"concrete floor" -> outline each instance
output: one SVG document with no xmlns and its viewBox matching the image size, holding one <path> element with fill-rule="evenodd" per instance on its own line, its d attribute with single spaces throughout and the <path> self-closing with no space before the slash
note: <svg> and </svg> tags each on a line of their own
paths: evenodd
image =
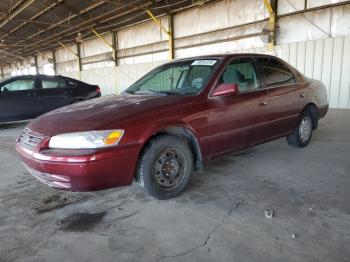
<svg viewBox="0 0 350 262">
<path fill-rule="evenodd" d="M 159 201 L 145 195 L 136 185 L 94 193 L 68 193 L 50 189 L 27 174 L 16 156 L 13 145 L 24 126 L 2 126 L 0 130 L 0 261 L 183 261 L 350 261 L 350 111 L 331 111 L 320 124 L 308 148 L 301 149 L 291 147 L 282 139 L 252 148 L 241 154 L 228 155 L 215 159 L 206 167 L 204 172 L 195 174 L 186 192 L 179 197 L 168 201 Z M 272 209 L 276 212 L 274 218 L 266 218 L 263 211 Z"/>
</svg>

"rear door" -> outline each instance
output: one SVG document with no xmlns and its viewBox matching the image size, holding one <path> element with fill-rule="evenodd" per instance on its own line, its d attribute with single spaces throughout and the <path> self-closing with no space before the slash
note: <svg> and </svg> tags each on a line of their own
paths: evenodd
<svg viewBox="0 0 350 262">
<path fill-rule="evenodd" d="M 261 88 L 260 82 L 253 59 L 247 58 L 235 59 L 227 65 L 222 75 L 219 80 L 218 85 L 222 83 L 237 83 L 239 88 L 239 93 L 232 96 L 209 98 L 212 108 L 209 112 L 209 119 L 212 136 L 211 142 L 213 154 L 218 154 L 241 149 L 264 140 L 267 136 L 269 120 L 268 115 L 267 91 Z"/>
<path fill-rule="evenodd" d="M 0 122 L 21 120 L 30 119 L 37 117 L 41 113 L 39 100 L 37 92 L 36 85 L 37 81 L 35 76 L 21 76 L 9 80 L 4 82 L 0 84 Z"/>
<path fill-rule="evenodd" d="M 59 76 L 47 76 L 41 75 L 40 78 L 40 85 L 39 83 L 40 90 L 39 92 L 41 108 L 42 108 L 42 114 L 52 110 L 62 107 L 71 103 L 72 99 L 73 88 L 67 84 L 63 78 Z"/>
<path fill-rule="evenodd" d="M 278 137 L 290 133 L 293 129 L 298 119 L 300 112 L 302 95 L 300 85 L 296 80 L 295 76 L 285 63 L 279 59 L 272 57 L 258 57 L 257 60 L 261 71 L 264 88 L 268 90 L 270 106 L 271 106 L 270 121 L 270 130 L 271 138 Z"/>
</svg>

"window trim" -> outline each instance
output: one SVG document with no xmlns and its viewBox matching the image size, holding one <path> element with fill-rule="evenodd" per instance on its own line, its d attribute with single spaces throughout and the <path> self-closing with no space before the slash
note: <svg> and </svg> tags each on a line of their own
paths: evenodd
<svg viewBox="0 0 350 262">
<path fill-rule="evenodd" d="M 261 75 L 261 79 L 264 81 L 261 81 L 261 89 L 265 89 L 266 90 L 278 88 L 283 87 L 289 87 L 297 85 L 301 84 L 300 83 L 300 82 L 293 71 L 287 63 L 281 59 L 277 57 L 269 56 L 265 56 L 261 55 L 263 56 L 255 56 L 254 58 L 259 69 L 259 74 Z M 266 58 L 273 59 L 280 62 L 281 63 L 288 69 L 293 76 L 295 82 L 294 83 L 286 84 L 281 83 L 281 82 L 273 84 L 266 84 L 265 82 L 266 80 L 265 75 L 263 72 L 262 67 L 258 59 L 260 58 Z"/>
<path fill-rule="evenodd" d="M 238 92 L 238 96 L 240 94 L 244 94 L 261 91 L 265 89 L 263 87 L 262 89 L 262 84 L 260 70 L 256 61 L 255 56 L 246 56 L 242 55 L 242 56 L 233 57 L 228 60 L 221 69 L 213 86 L 210 90 L 208 94 L 208 99 L 217 99 L 222 97 L 213 97 L 212 94 L 214 91 L 218 86 L 218 82 L 225 72 L 226 68 L 235 60 L 245 59 L 250 60 L 251 60 L 251 62 L 254 67 L 256 74 L 257 80 L 259 84 L 259 87 L 255 89 L 241 92 L 241 91 Z"/>
</svg>

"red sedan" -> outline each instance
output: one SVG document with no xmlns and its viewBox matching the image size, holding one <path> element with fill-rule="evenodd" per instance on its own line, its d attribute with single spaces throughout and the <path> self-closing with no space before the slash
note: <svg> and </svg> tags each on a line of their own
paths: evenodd
<svg viewBox="0 0 350 262">
<path fill-rule="evenodd" d="M 307 146 L 320 118 L 324 117 L 328 109 L 326 90 L 321 82 L 307 78 L 295 69 L 278 58 L 265 55 L 237 54 L 200 57 L 178 60 L 156 68 L 127 89 L 122 95 L 105 97 L 67 106 L 48 113 L 29 123 L 17 141 L 16 148 L 29 173 L 50 187 L 75 191 L 93 191 L 132 184 L 133 178 L 151 195 L 159 199 L 166 199 L 176 196 L 184 190 L 194 170 L 202 169 L 204 161 L 215 156 L 242 149 L 285 136 L 289 144 L 298 147 Z"/>
</svg>

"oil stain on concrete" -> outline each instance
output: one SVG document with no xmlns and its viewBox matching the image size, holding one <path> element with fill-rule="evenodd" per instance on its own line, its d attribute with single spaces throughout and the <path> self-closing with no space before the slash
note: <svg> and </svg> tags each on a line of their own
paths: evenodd
<svg viewBox="0 0 350 262">
<path fill-rule="evenodd" d="M 106 211 L 102 211 L 102 212 L 95 213 L 81 212 L 74 213 L 67 217 L 63 219 L 58 221 L 58 225 L 59 225 L 61 230 L 63 231 L 72 232 L 83 232 L 92 230 L 95 226 L 101 222 L 107 213 Z"/>
</svg>

